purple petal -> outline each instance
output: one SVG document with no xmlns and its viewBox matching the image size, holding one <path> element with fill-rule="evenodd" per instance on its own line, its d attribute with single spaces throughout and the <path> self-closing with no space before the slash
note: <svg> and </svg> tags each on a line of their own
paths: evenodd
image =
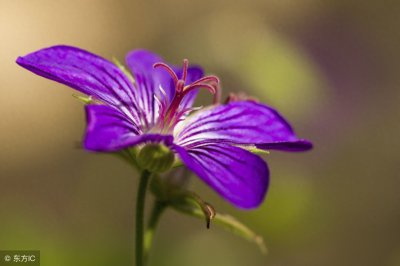
<svg viewBox="0 0 400 266">
<path fill-rule="evenodd" d="M 19 57 L 16 62 L 23 67 L 41 76 L 64 84 L 104 102 L 117 107 L 127 114 L 138 125 L 140 120 L 139 120 L 136 107 L 133 86 L 123 72 L 113 64 L 103 58 L 81 49 L 69 46 L 54 46 L 34 52 L 23 57 Z"/>
<path fill-rule="evenodd" d="M 162 142 L 168 145 L 172 144 L 172 136 L 153 134 L 148 134 L 140 135 L 140 129 L 123 113 L 118 110 L 106 105 L 86 105 L 87 122 L 86 137 L 85 135 L 84 145 L 87 150 L 109 152 L 116 151 L 145 142 Z"/>
<path fill-rule="evenodd" d="M 164 62 L 164 60 L 159 56 L 147 50 L 135 50 L 126 55 L 126 61 L 134 76 L 137 86 L 137 102 L 146 118 L 146 122 L 150 125 L 154 124 L 158 115 L 158 103 L 154 100 L 156 95 L 161 101 L 165 100 L 166 95 L 168 101 L 171 101 L 175 91 L 175 87 L 173 86 L 172 79 L 164 69 L 160 68 L 153 69 L 153 65 L 158 62 Z M 165 95 L 160 91 L 160 86 L 165 91 Z"/>
<path fill-rule="evenodd" d="M 261 204 L 265 196 L 269 182 L 269 171 L 265 162 L 259 157 L 247 151 L 237 147 L 223 144 L 213 144 L 205 146 L 199 147 L 188 150 L 178 146 L 174 146 L 183 162 L 205 182 L 227 200 L 237 207 L 247 209 L 254 208 Z"/>
<path fill-rule="evenodd" d="M 292 128 L 277 111 L 265 105 L 250 101 L 239 101 L 230 103 L 226 105 L 220 105 L 210 109 L 205 109 L 196 113 L 185 120 L 183 124 L 176 128 L 175 137 L 175 142 L 189 149 L 196 146 L 208 143 L 227 143 L 241 145 L 256 145 L 260 148 L 273 148 L 283 150 L 306 150 L 312 147 L 305 141 L 301 141 L 296 136 Z"/>
</svg>

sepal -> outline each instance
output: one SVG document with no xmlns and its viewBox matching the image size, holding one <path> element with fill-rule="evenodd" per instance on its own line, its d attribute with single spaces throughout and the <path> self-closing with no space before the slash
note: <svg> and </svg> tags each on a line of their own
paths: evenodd
<svg viewBox="0 0 400 266">
<path fill-rule="evenodd" d="M 113 154 L 127 162 L 131 165 L 139 172 L 142 170 L 139 165 L 137 161 L 138 148 L 136 147 L 130 147 L 132 148 L 127 148 L 120 151 L 114 152 Z"/>
<path fill-rule="evenodd" d="M 180 167 L 163 174 L 159 174 L 153 175 L 153 178 L 151 179 L 150 188 L 151 191 L 158 200 L 164 202 L 169 202 L 175 199 L 180 197 L 181 195 L 186 189 L 189 183 L 190 177 L 190 171 L 185 167 Z"/>
<path fill-rule="evenodd" d="M 252 147 L 248 149 L 247 150 L 254 154 L 261 155 L 269 155 L 270 153 L 269 151 L 260 149 L 256 147 Z"/>
<path fill-rule="evenodd" d="M 71 95 L 76 98 L 85 104 L 90 104 L 94 103 L 94 101 L 92 97 L 93 96 L 85 96 L 74 94 Z"/>
<path fill-rule="evenodd" d="M 149 143 L 142 147 L 137 156 L 137 161 L 140 167 L 149 171 L 153 173 L 160 173 L 168 171 L 172 166 L 175 160 L 175 156 L 173 152 L 166 146 L 162 144 L 158 143 Z"/>
<path fill-rule="evenodd" d="M 205 218 L 207 230 L 208 229 L 210 228 L 211 220 L 213 220 L 214 219 L 216 215 L 216 211 L 212 205 L 206 202 L 199 196 L 195 193 L 190 191 L 186 191 L 182 193 L 171 202 L 172 207 L 176 209 L 182 210 L 185 213 L 191 213 L 193 209 L 201 210 L 201 214 L 200 217 Z"/>
<path fill-rule="evenodd" d="M 116 57 L 112 57 L 112 60 L 115 65 L 125 74 L 132 83 L 133 85 L 135 82 L 135 81 L 132 75 L 128 69 L 126 69 L 126 68 Z"/>
</svg>

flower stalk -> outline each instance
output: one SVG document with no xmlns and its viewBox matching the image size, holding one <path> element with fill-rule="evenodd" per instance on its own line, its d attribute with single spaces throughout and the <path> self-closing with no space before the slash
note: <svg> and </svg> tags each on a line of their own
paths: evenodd
<svg viewBox="0 0 400 266">
<path fill-rule="evenodd" d="M 144 244 L 144 214 L 145 200 L 147 188 L 151 174 L 148 170 L 144 170 L 141 175 L 140 179 L 137 193 L 136 210 L 136 225 L 135 256 L 136 266 L 144 266 L 144 248 L 143 250 Z"/>
</svg>

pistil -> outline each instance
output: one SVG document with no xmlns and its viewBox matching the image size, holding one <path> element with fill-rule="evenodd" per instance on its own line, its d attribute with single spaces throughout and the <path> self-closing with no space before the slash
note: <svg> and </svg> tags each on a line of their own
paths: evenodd
<svg viewBox="0 0 400 266">
<path fill-rule="evenodd" d="M 172 68 L 166 64 L 162 62 L 155 63 L 152 67 L 156 68 L 160 67 L 167 71 L 167 72 L 171 77 L 174 83 L 175 87 L 175 94 L 171 103 L 163 115 L 160 116 L 164 118 L 161 122 L 160 128 L 162 132 L 167 133 L 171 131 L 176 124 L 180 121 L 180 117 L 192 109 L 188 109 L 180 110 L 180 105 L 185 96 L 190 92 L 194 90 L 203 88 L 207 89 L 210 93 L 214 95 L 214 103 L 219 102 L 220 90 L 218 77 L 211 75 L 203 77 L 190 84 L 185 86 L 186 81 L 188 73 L 189 63 L 188 59 L 184 59 L 183 62 L 182 75 L 180 79 Z"/>
</svg>

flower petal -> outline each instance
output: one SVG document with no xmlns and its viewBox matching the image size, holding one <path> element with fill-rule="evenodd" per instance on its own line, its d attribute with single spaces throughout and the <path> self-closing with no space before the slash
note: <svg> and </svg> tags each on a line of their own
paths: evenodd
<svg viewBox="0 0 400 266">
<path fill-rule="evenodd" d="M 247 209 L 254 208 L 261 204 L 265 196 L 269 182 L 269 171 L 265 162 L 259 157 L 247 151 L 240 148 L 224 144 L 210 144 L 210 145 L 198 147 L 188 150 L 175 145 L 175 149 L 186 166 L 194 172 L 205 182 L 220 194 L 224 198 L 237 207 Z"/>
<path fill-rule="evenodd" d="M 109 106 L 103 105 L 86 105 L 87 125 L 86 134 L 84 142 L 84 147 L 88 150 L 109 152 L 116 151 L 145 142 L 162 142 L 168 145 L 172 144 L 172 136 L 153 134 L 148 134 L 140 135 L 138 126 L 134 124 L 120 111 Z"/>
<path fill-rule="evenodd" d="M 158 55 L 146 50 L 133 50 L 126 57 L 126 62 L 134 76 L 138 91 L 136 100 L 142 112 L 142 115 L 145 119 L 144 123 L 147 123 L 147 127 L 154 125 L 158 117 L 159 104 L 154 97 L 157 97 L 161 102 L 165 101 L 170 102 L 174 94 L 174 86 L 171 86 L 172 82 L 172 79 L 164 69 L 158 68 L 153 68 L 153 65 L 158 62 L 163 62 L 164 60 Z M 160 87 L 165 91 L 161 92 Z"/>
<path fill-rule="evenodd" d="M 136 107 L 133 86 L 123 72 L 113 64 L 103 58 L 81 49 L 69 46 L 64 46 L 60 45 L 47 48 L 34 52 L 23 57 L 19 57 L 16 62 L 23 67 L 41 76 L 64 84 L 104 102 L 117 107 L 127 114 L 135 123 L 139 125 L 139 120 Z"/>
<path fill-rule="evenodd" d="M 201 110 L 188 118 L 181 124 L 176 127 L 174 134 L 176 143 L 189 149 L 196 146 L 208 143 L 228 143 L 240 145 L 255 145 L 260 148 L 287 150 L 306 150 L 310 148 L 309 142 L 303 141 L 297 138 L 292 128 L 277 111 L 267 106 L 251 101 L 239 101 L 230 103 L 226 105 L 220 105 L 213 108 Z"/>
</svg>

